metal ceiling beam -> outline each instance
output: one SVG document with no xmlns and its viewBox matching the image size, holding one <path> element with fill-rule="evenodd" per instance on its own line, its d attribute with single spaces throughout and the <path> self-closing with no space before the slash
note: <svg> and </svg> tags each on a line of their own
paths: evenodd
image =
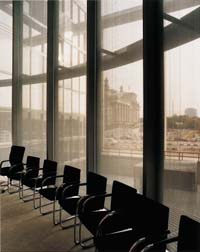
<svg viewBox="0 0 200 252">
<path fill-rule="evenodd" d="M 119 25 L 121 25 L 132 22 L 137 21 L 142 19 L 142 6 L 137 6 L 135 7 L 117 12 L 112 13 L 104 16 L 102 16 L 102 28 L 104 29 Z M 188 8 L 193 7 L 200 5 L 200 0 L 195 0 L 191 1 L 187 0 L 166 0 L 165 3 L 164 8 L 164 12 L 169 13 Z M 73 28 L 72 28 L 74 32 L 80 32 L 84 30 L 86 25 L 85 22 L 84 22 L 77 24 L 73 24 Z"/>
<path fill-rule="evenodd" d="M 27 26 L 32 28 L 33 29 L 34 29 L 39 32 L 42 33 L 42 34 L 47 32 L 47 26 L 43 24 L 42 24 L 36 20 L 35 20 L 29 16 L 27 16 L 24 12 L 23 15 L 23 24 L 26 24 Z M 6 5 L 0 5 L 0 9 L 6 13 L 10 15 L 12 15 L 12 6 Z"/>
<path fill-rule="evenodd" d="M 124 24 L 129 23 L 143 19 L 142 18 L 142 6 L 137 6 L 135 7 L 110 14 L 106 15 L 102 17 L 102 28 L 104 29 Z M 187 0 L 166 0 L 165 2 L 165 6 L 164 10 L 166 14 L 164 14 L 164 18 L 169 21 L 172 22 L 176 20 L 174 19 L 173 21 L 171 16 L 169 16 L 168 13 L 200 5 L 200 0 L 195 0 L 191 1 Z M 66 29 L 65 27 L 66 31 L 70 29 L 75 33 L 79 33 L 85 31 L 86 27 L 86 22 L 80 22 L 82 23 L 75 24 L 71 23 Z M 31 43 L 32 45 L 36 45 L 47 42 L 46 41 L 45 36 L 41 35 L 37 35 L 37 36 L 31 38 Z M 24 39 L 24 44 L 30 44 L 30 39 L 26 39 L 25 41 Z"/>
<path fill-rule="evenodd" d="M 199 7 L 187 15 L 181 18 L 180 22 L 186 23 L 190 26 L 195 26 L 193 30 L 187 28 L 181 25 L 173 23 L 165 27 L 164 31 L 165 37 L 164 50 L 166 51 L 175 48 L 184 44 L 192 41 L 200 37 L 200 24 L 199 20 L 200 14 L 200 7 Z M 102 70 L 107 70 L 118 67 L 138 61 L 143 59 L 142 51 L 143 45 L 143 39 L 136 42 L 123 48 L 113 52 L 116 56 L 107 55 L 102 57 Z M 64 69 L 60 70 L 58 75 L 60 80 L 73 78 L 81 76 L 86 74 L 86 64 L 79 64 L 81 65 L 74 66 L 68 69 Z M 39 75 L 31 76 L 31 83 L 41 83 L 46 81 L 46 75 L 43 74 Z M 0 86 L 10 85 L 11 80 L 0 80 Z M 23 84 L 29 84 L 30 77 L 23 77 Z"/>
</svg>

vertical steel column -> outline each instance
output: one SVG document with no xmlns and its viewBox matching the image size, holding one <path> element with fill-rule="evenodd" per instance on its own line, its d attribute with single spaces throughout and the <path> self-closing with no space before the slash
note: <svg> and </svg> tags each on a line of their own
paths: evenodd
<svg viewBox="0 0 200 252">
<path fill-rule="evenodd" d="M 23 57 L 22 53 L 23 43 L 23 2 L 21 1 L 13 1 L 13 35 L 12 56 L 13 54 L 12 63 L 12 143 L 15 144 L 20 145 L 22 142 L 22 135 L 21 137 L 22 130 L 22 126 L 21 128 L 22 122 L 22 61 Z"/>
<path fill-rule="evenodd" d="M 54 159 L 54 147 L 55 143 L 54 139 L 55 127 L 55 114 L 57 106 L 56 98 L 57 96 L 57 86 L 58 64 L 58 27 L 59 1 L 53 0 L 48 0 L 47 29 L 47 158 L 50 159 Z"/>
<path fill-rule="evenodd" d="M 87 117 L 86 138 L 87 138 L 86 142 L 87 146 L 86 156 L 86 162 L 87 170 L 93 171 L 97 171 L 97 115 L 98 93 L 98 85 L 100 82 L 100 48 L 101 44 L 100 31 L 100 7 L 101 1 L 97 0 L 88 0 L 87 3 Z"/>
<path fill-rule="evenodd" d="M 164 150 L 164 67 L 163 58 L 164 60 L 163 51 L 163 0 L 143 0 L 143 21 L 144 43 L 143 45 L 144 65 L 144 152 L 143 154 L 144 158 L 143 162 L 144 166 L 144 176 L 143 178 L 144 194 L 153 199 L 158 201 L 162 201 L 163 181 Z"/>
</svg>

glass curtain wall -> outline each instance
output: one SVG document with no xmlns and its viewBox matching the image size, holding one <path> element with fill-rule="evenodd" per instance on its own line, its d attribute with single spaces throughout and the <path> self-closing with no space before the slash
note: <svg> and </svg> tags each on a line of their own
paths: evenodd
<svg viewBox="0 0 200 252">
<path fill-rule="evenodd" d="M 143 69 L 142 40 L 143 36 L 142 21 L 142 0 L 101 0 L 101 52 L 102 70 L 100 88 L 98 132 L 98 169 L 100 173 L 108 177 L 109 183 L 116 179 L 135 187 L 141 192 L 142 191 L 143 157 Z"/>
<path fill-rule="evenodd" d="M 200 87 L 200 74 L 199 70 L 200 62 L 200 40 L 199 36 L 200 18 L 200 1 L 174 1 L 169 6 L 168 1 L 164 1 L 165 20 L 164 24 L 165 68 L 165 98 L 166 102 L 165 107 L 166 114 L 165 151 L 164 188 L 164 203 L 170 207 L 171 219 L 171 225 L 175 224 L 175 228 L 178 224 L 180 215 L 184 214 L 200 218 L 200 126 L 200 105 L 199 101 Z"/>
<path fill-rule="evenodd" d="M 86 52 L 86 24 L 87 0 L 80 1 L 71 0 L 65 1 L 63 0 L 59 2 L 59 61 L 57 102 L 58 104 L 58 116 L 55 123 L 56 127 L 55 134 L 56 134 L 55 141 L 55 155 L 56 159 L 60 164 L 62 170 L 64 164 L 72 165 L 81 169 L 84 176 L 86 168 Z"/>
<path fill-rule="evenodd" d="M 12 4 L 6 1 L 0 1 L 0 42 L 1 40 L 0 53 L 1 57 L 0 64 L 0 160 L 7 159 L 9 154 L 11 143 L 12 145 L 12 133 L 11 135 L 12 127 L 12 113 L 11 115 L 12 109 L 12 14 Z"/>
<path fill-rule="evenodd" d="M 43 0 L 44 1 L 23 1 L 23 55 L 22 78 L 23 82 L 22 93 L 22 143 L 26 148 L 26 154 L 39 156 L 41 159 L 46 157 L 46 71 L 47 49 L 47 1 Z"/>
</svg>

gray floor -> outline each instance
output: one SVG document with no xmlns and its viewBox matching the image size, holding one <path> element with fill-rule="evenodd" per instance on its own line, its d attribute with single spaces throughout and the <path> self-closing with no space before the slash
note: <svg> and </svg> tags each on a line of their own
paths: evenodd
<svg viewBox="0 0 200 252">
<path fill-rule="evenodd" d="M 40 215 L 38 210 L 32 210 L 32 202 L 23 203 L 22 201 L 18 199 L 18 194 L 10 195 L 6 192 L 0 195 L 1 205 L 1 238 L 0 242 L 1 246 L 1 252 L 55 252 L 53 251 L 59 252 L 63 251 L 67 252 L 69 251 L 73 252 L 83 251 L 80 246 L 74 246 L 73 239 L 73 228 L 63 230 L 58 226 L 53 226 L 52 221 L 52 216 L 51 214 L 43 216 Z M 89 249 L 84 249 L 84 251 L 93 252 L 94 248 Z M 89 234 L 84 234 L 87 236 Z"/>
</svg>

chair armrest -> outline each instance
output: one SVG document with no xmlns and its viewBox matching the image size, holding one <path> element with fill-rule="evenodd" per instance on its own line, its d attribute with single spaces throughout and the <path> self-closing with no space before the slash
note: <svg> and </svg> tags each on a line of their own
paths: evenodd
<svg viewBox="0 0 200 252">
<path fill-rule="evenodd" d="M 26 174 L 25 170 L 21 170 L 23 171 L 18 171 L 17 174 L 19 174 L 21 176 L 20 179 L 21 181 L 22 179 L 22 177 Z"/>
<path fill-rule="evenodd" d="M 127 234 L 131 232 L 133 232 L 133 228 L 125 228 L 127 229 L 123 229 L 115 231 L 102 234 L 98 233 L 96 233 L 96 238 L 101 237 L 106 237 L 113 236 L 119 234 Z"/>
<path fill-rule="evenodd" d="M 71 196 L 64 198 L 68 200 L 69 199 L 80 199 L 82 197 L 79 195 L 74 195 L 76 196 Z"/>
<path fill-rule="evenodd" d="M 107 209 L 103 207 L 104 203 L 104 199 L 107 197 L 111 197 L 112 195 L 113 194 L 104 193 L 102 194 L 88 195 L 79 202 L 77 210 L 79 213 L 84 214 L 89 212 L 100 211 L 106 211 Z"/>
<path fill-rule="evenodd" d="M 126 213 L 120 211 L 114 210 L 116 211 L 108 211 L 108 213 L 102 219 L 99 223 L 96 234 L 98 236 L 103 236 L 108 234 L 112 235 L 113 234 L 117 234 L 115 233 L 121 231 L 129 229 L 128 230 L 130 231 L 130 228 L 132 231 L 132 226 L 128 220 L 127 219 Z M 126 219 L 125 217 L 126 215 Z"/>
<path fill-rule="evenodd" d="M 45 178 L 42 179 L 41 188 L 42 189 L 44 185 L 45 187 L 45 183 L 47 186 L 48 184 L 46 184 L 48 181 L 52 179 L 55 179 L 59 176 L 53 175 L 54 176 L 49 176 Z M 56 185 L 52 183 L 51 185 L 55 185 L 54 186 Z M 51 174 L 50 172 L 49 175 Z"/>
<path fill-rule="evenodd" d="M 117 230 L 119 231 L 110 232 L 105 234 L 106 236 L 110 236 L 122 233 L 127 233 L 132 232 L 133 229 L 131 228 L 125 228 L 127 229 Z"/>
<path fill-rule="evenodd" d="M 160 234 L 156 233 L 151 235 L 152 236 L 148 236 L 140 238 L 136 241 L 135 242 L 130 249 L 129 252 L 134 252 L 137 248 L 137 252 L 139 247 L 139 251 L 140 251 L 148 245 L 165 239 L 168 233 L 169 235 L 170 231 L 169 230 L 165 230 L 164 232 Z"/>
<path fill-rule="evenodd" d="M 94 237 L 94 243 L 96 248 L 101 251 L 101 250 L 104 251 L 104 250 L 109 251 L 114 251 L 118 248 L 120 247 L 121 251 L 127 251 L 127 249 L 121 248 L 120 246 L 121 242 L 125 239 L 125 243 L 127 241 L 127 237 L 132 237 L 133 230 L 130 226 L 129 228 L 125 228 L 118 230 L 111 231 L 100 233 L 102 232 L 96 232 L 96 234 Z M 129 238 L 128 239 L 129 241 Z"/>
<path fill-rule="evenodd" d="M 84 209 L 89 202 L 93 200 L 101 198 L 110 197 L 112 196 L 112 194 L 108 194 L 104 193 L 106 194 L 101 194 L 93 195 L 88 197 L 83 204 L 83 211 Z"/>
<path fill-rule="evenodd" d="M 140 246 L 146 242 L 146 237 L 141 237 L 143 238 L 140 238 L 136 241 L 134 242 L 129 251 L 130 252 L 134 252 L 137 247 Z"/>
<path fill-rule="evenodd" d="M 23 171 L 18 171 L 17 174 L 23 174 L 21 173 L 25 174 L 26 173 L 25 170 L 21 170 Z"/>
<path fill-rule="evenodd" d="M 58 194 L 61 192 L 62 192 L 62 190 L 66 187 L 66 183 L 64 183 L 60 184 L 59 186 L 57 186 L 56 190 L 55 199 L 56 199 Z"/>
<path fill-rule="evenodd" d="M 76 187 L 79 186 L 77 187 L 81 186 L 85 186 L 88 184 L 86 183 L 75 183 L 77 184 L 72 184 L 65 187 L 62 192 L 62 197 L 61 195 L 62 200 L 65 199 L 65 195 L 68 190 L 74 188 L 72 187 Z"/>
<path fill-rule="evenodd" d="M 64 177 L 64 175 L 56 175 L 55 178 L 60 178 Z"/>
<path fill-rule="evenodd" d="M 36 169 L 32 169 L 28 168 L 30 169 L 23 171 L 25 172 L 25 176 L 26 175 L 31 172 L 35 170 Z M 40 174 L 39 176 L 41 176 Z"/>
<path fill-rule="evenodd" d="M 23 163 L 17 163 L 19 164 L 15 164 L 10 167 L 8 173 L 10 173 L 14 172 L 14 170 L 21 166 L 22 168 L 21 172 L 23 169 L 24 171 Z M 18 170 L 17 169 L 16 173 L 20 172 Z"/>
<path fill-rule="evenodd" d="M 159 241 L 158 241 L 154 243 L 149 244 L 141 251 L 144 252 L 149 251 L 151 249 L 162 246 L 162 245 L 166 245 L 173 242 L 177 242 L 178 240 L 178 236 L 176 236 L 174 237 L 169 238 Z"/>
<path fill-rule="evenodd" d="M 0 168 L 2 168 L 3 163 L 11 161 L 9 160 L 2 160 L 0 164 Z"/>
<path fill-rule="evenodd" d="M 52 175 L 54 176 L 50 176 L 45 179 L 56 178 L 64 177 L 64 175 Z M 52 174 L 50 173 L 46 173 L 50 175 Z"/>
<path fill-rule="evenodd" d="M 35 184 L 36 182 L 36 181 L 40 179 L 41 177 L 42 179 L 42 175 L 38 175 L 37 177 L 34 177 L 30 179 L 35 180 Z"/>
<path fill-rule="evenodd" d="M 34 177 L 30 179 L 36 181 L 34 183 L 36 186 L 37 180 L 38 180 L 42 178 L 42 175 L 38 175 L 37 177 Z"/>
</svg>

